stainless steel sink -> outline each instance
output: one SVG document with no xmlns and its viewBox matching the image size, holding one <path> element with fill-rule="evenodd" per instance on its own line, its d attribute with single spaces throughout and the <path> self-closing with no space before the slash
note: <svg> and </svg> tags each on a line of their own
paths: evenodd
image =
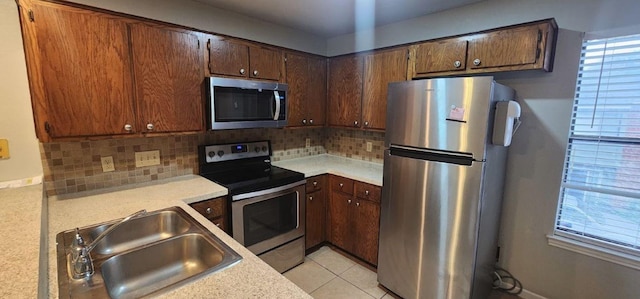
<svg viewBox="0 0 640 299">
<path fill-rule="evenodd" d="M 109 295 L 113 298 L 136 298 L 153 292 L 157 290 L 179 282 L 220 265 L 223 260 L 224 252 L 212 244 L 200 234 L 189 234 L 163 241 L 155 245 L 112 257 L 102 264 L 102 273 Z"/>
<path fill-rule="evenodd" d="M 170 238 L 188 231 L 191 225 L 182 215 L 175 211 L 168 210 L 152 213 L 148 216 L 133 219 L 119 226 L 112 232 L 107 235 L 94 248 L 93 252 L 104 255 L 121 252 L 137 247 L 157 241 Z M 89 231 L 90 240 L 94 239 L 109 227 L 109 225 L 101 225 L 96 228 Z"/>
<path fill-rule="evenodd" d="M 242 259 L 239 255 L 178 206 L 165 209 L 152 212 L 127 222 L 114 229 L 99 242 L 91 253 L 95 272 L 90 277 L 75 279 L 70 275 L 69 260 L 71 254 L 69 247 L 75 235 L 75 230 L 70 230 L 59 233 L 56 238 L 57 247 L 59 298 L 134 298 L 162 292 L 234 265 Z M 107 229 L 115 221 L 83 227 L 79 230 L 82 237 L 90 242 Z"/>
</svg>

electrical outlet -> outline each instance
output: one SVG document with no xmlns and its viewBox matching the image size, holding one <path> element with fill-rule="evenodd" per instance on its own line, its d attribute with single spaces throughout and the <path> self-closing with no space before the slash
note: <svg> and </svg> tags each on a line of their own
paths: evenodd
<svg viewBox="0 0 640 299">
<path fill-rule="evenodd" d="M 305 143 L 305 147 L 307 147 L 307 148 L 311 146 L 311 140 L 310 138 L 306 138 Z"/>
<path fill-rule="evenodd" d="M 101 161 L 103 172 L 108 172 L 115 171 L 115 168 L 112 156 L 108 156 L 104 157 L 101 157 Z"/>
<path fill-rule="evenodd" d="M 135 152 L 135 163 L 136 167 L 143 167 L 148 166 L 159 165 L 160 163 L 160 154 L 159 150 L 152 150 L 154 151 Z"/>
<path fill-rule="evenodd" d="M 371 152 L 372 150 L 372 142 L 366 142 L 366 150 L 367 152 Z"/>
<path fill-rule="evenodd" d="M 0 139 L 0 160 L 3 159 L 7 159 L 10 157 L 9 150 L 8 140 L 6 139 Z"/>
</svg>

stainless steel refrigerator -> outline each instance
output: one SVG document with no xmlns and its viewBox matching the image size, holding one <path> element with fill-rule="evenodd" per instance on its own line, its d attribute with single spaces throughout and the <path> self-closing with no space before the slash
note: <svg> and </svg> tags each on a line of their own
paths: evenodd
<svg viewBox="0 0 640 299">
<path fill-rule="evenodd" d="M 515 93 L 512 89 L 494 82 L 493 77 L 468 77 L 464 78 L 444 78 L 393 83 L 389 84 L 381 211 L 378 280 L 384 287 L 405 298 L 445 299 L 487 298 L 491 290 L 494 267 L 496 262 L 497 241 L 506 158 L 506 147 L 492 144 L 493 122 L 497 101 L 514 100 Z"/>
</svg>

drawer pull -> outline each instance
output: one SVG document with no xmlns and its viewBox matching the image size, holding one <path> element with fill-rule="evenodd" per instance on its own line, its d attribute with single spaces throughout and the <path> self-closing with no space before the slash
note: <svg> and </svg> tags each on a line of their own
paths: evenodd
<svg viewBox="0 0 640 299">
<path fill-rule="evenodd" d="M 369 196 L 369 191 L 367 190 L 365 190 L 365 196 Z"/>
<path fill-rule="evenodd" d="M 206 209 L 206 213 L 209 214 L 213 213 L 212 212 L 212 210 L 210 207 Z"/>
<path fill-rule="evenodd" d="M 314 187 L 317 187 L 317 183 L 318 185 L 317 181 L 314 181 L 313 184 Z"/>
</svg>

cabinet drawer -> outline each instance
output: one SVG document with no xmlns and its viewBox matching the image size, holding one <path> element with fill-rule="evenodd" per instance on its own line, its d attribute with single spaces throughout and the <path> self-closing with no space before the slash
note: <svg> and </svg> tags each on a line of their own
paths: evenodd
<svg viewBox="0 0 640 299">
<path fill-rule="evenodd" d="M 378 186 L 356 181 L 355 184 L 355 193 L 358 198 L 372 201 L 376 202 L 380 202 L 381 194 L 381 187 Z"/>
<path fill-rule="evenodd" d="M 191 204 L 191 207 L 204 216 L 209 219 L 220 217 L 224 215 L 224 210 L 226 198 L 224 197 L 217 198 L 204 201 Z"/>
<path fill-rule="evenodd" d="M 336 176 L 331 176 L 330 181 L 330 187 L 332 192 L 339 192 L 351 195 L 353 195 L 353 191 L 354 181 L 350 179 L 342 177 Z"/>
<path fill-rule="evenodd" d="M 321 175 L 317 176 L 311 177 L 307 179 L 306 188 L 306 193 L 310 193 L 313 192 L 318 191 L 325 188 L 326 180 L 326 176 L 324 175 Z"/>
</svg>

